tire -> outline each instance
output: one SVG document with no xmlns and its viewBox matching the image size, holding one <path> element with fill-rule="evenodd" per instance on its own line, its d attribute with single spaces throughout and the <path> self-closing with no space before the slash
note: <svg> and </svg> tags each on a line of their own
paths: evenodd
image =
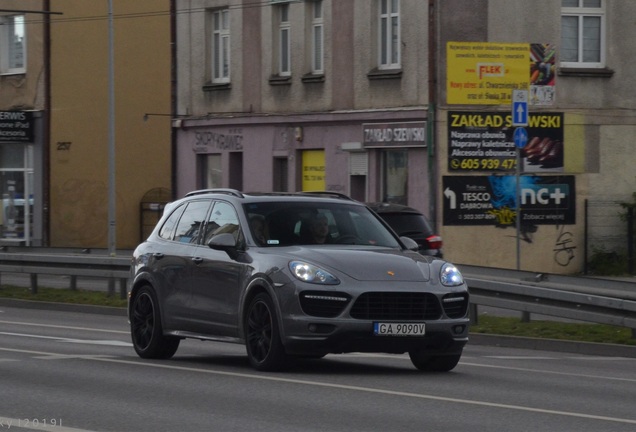
<svg viewBox="0 0 636 432">
<path fill-rule="evenodd" d="M 130 323 L 131 321 L 131 336 L 134 348 L 139 357 L 150 359 L 167 359 L 172 357 L 177 350 L 180 342 L 179 338 L 164 336 L 160 315 L 159 306 L 154 293 L 150 287 L 146 286 L 141 288 L 132 301 Z"/>
<path fill-rule="evenodd" d="M 245 320 L 245 337 L 247 353 L 250 364 L 254 369 L 261 371 L 279 371 L 287 367 L 289 359 L 285 352 L 284 347 L 281 340 L 281 336 L 273 302 L 269 295 L 265 293 L 261 293 L 256 295 L 249 305 Z"/>
<path fill-rule="evenodd" d="M 461 357 L 461 353 L 449 355 L 429 355 L 424 351 L 410 351 L 409 354 L 411 361 L 416 368 L 422 371 L 431 372 L 448 372 L 455 368 Z"/>
</svg>

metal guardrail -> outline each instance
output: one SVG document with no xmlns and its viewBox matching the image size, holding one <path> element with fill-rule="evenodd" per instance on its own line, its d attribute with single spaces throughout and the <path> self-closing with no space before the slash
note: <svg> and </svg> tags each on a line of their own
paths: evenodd
<svg viewBox="0 0 636 432">
<path fill-rule="evenodd" d="M 45 253 L 40 251 L 19 252 L 3 248 L 0 252 L 0 273 L 21 273 L 30 275 L 31 293 L 38 293 L 38 275 L 61 275 L 70 277 L 70 289 L 77 289 L 77 277 L 87 277 L 99 279 L 104 279 L 109 281 L 108 287 L 109 295 L 114 295 L 116 282 L 119 281 L 121 299 L 126 298 L 127 282 L 130 275 L 131 256 L 127 254 L 113 257 L 98 251 L 84 250 L 80 253 L 70 253 L 66 250 Z"/>
<path fill-rule="evenodd" d="M 629 281 L 567 276 L 459 265 L 459 267 L 468 284 L 473 308 L 473 317 L 477 316 L 477 306 L 480 305 L 556 317 L 618 326 L 632 329 L 632 333 L 636 338 L 636 283 Z"/>
<path fill-rule="evenodd" d="M 479 305 L 556 317 L 618 326 L 630 328 L 636 338 L 636 278 L 632 281 L 567 276 L 463 265 L 458 265 L 468 283 L 473 311 L 473 317 L 477 317 L 476 309 Z M 1 247 L 0 252 L 0 273 L 15 273 L 30 274 L 31 291 L 37 293 L 39 275 L 62 275 L 71 277 L 71 289 L 76 289 L 77 277 L 88 277 L 109 280 L 109 295 L 115 295 L 115 282 L 119 281 L 121 298 L 125 298 L 131 260 L 132 251 L 118 251 L 118 256 L 109 256 L 105 250 L 37 248 L 13 248 Z"/>
</svg>

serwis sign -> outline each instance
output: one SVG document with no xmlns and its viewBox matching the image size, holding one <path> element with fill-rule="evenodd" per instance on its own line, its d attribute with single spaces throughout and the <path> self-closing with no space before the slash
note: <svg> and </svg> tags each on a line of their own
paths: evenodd
<svg viewBox="0 0 636 432">
<path fill-rule="evenodd" d="M 34 130 L 33 112 L 17 111 L 0 111 L 0 142 L 33 142 Z"/>
</svg>

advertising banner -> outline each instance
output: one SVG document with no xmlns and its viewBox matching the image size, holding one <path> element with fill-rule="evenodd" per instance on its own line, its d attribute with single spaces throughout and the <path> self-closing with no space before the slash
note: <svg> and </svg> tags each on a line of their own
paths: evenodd
<svg viewBox="0 0 636 432">
<path fill-rule="evenodd" d="M 469 225 L 516 226 L 517 192 L 516 176 L 504 175 L 494 175 L 490 176 L 443 176 L 443 225 Z M 576 223 L 575 176 L 539 176 L 520 176 L 520 195 L 521 225 L 564 225 Z"/>
<path fill-rule="evenodd" d="M 513 141 L 513 136 L 515 129 L 512 125 L 512 114 L 501 112 L 469 112 L 449 111 L 448 116 L 448 170 L 457 172 L 482 171 L 495 171 L 514 172 L 516 168 L 517 149 Z M 542 112 L 529 114 L 527 131 L 528 143 L 520 152 L 521 171 L 538 173 L 563 172 L 564 164 L 564 146 L 563 113 L 554 113 Z"/>
<path fill-rule="evenodd" d="M 529 104 L 539 106 L 548 106 L 553 104 L 555 99 L 556 55 L 556 46 L 551 44 L 531 43 L 447 42 L 447 103 L 463 105 L 498 105 L 511 103 L 511 91 L 517 89 L 530 91 Z"/>
</svg>

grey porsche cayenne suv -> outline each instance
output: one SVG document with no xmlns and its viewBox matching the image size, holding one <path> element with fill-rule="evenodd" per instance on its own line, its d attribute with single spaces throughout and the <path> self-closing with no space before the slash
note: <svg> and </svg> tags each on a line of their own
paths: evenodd
<svg viewBox="0 0 636 432">
<path fill-rule="evenodd" d="M 162 217 L 149 237 L 134 250 L 129 291 L 128 313 L 134 349 L 140 357 L 168 359 L 175 354 L 182 338 L 244 343 L 250 364 L 257 370 L 268 371 L 285 369 L 295 357 L 321 357 L 328 354 L 353 352 L 408 353 L 414 366 L 422 371 L 450 371 L 457 365 L 468 338 L 469 292 L 461 274 L 455 266 L 439 258 L 418 254 L 415 242 L 405 237 L 399 237 L 368 207 L 343 195 L 323 192 L 280 194 L 250 194 L 228 189 L 194 191 L 166 206 Z"/>
</svg>

